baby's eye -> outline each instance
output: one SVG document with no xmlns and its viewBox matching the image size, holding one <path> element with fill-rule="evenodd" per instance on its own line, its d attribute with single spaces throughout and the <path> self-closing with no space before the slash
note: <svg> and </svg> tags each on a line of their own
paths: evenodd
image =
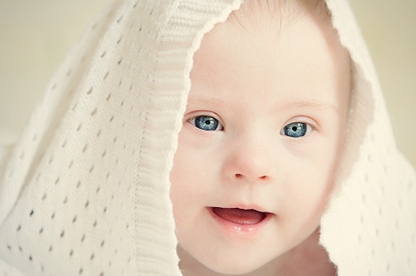
<svg viewBox="0 0 416 276">
<path fill-rule="evenodd" d="M 201 115 L 203 116 L 197 116 L 191 119 L 189 122 L 199 129 L 203 130 L 204 131 L 218 131 L 223 130 L 223 126 L 220 124 L 218 120 L 211 116 Z"/>
<path fill-rule="evenodd" d="M 280 134 L 285 135 L 293 138 L 297 138 L 302 137 L 309 133 L 312 129 L 312 127 L 308 124 L 300 122 L 295 122 L 287 125 L 282 129 L 282 133 Z"/>
</svg>

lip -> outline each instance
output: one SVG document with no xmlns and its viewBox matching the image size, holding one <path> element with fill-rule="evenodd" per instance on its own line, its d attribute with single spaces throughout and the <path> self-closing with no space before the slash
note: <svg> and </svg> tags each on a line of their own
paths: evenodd
<svg viewBox="0 0 416 276">
<path fill-rule="evenodd" d="M 224 219 L 216 214 L 212 209 L 218 206 L 210 206 L 206 207 L 208 211 L 213 218 L 223 230 L 232 234 L 249 235 L 254 235 L 258 234 L 265 225 L 269 222 L 273 215 L 272 213 L 267 212 L 263 211 L 259 208 L 251 207 L 247 206 L 243 207 L 220 207 L 223 208 L 236 208 L 246 210 L 251 210 L 249 209 L 255 210 L 264 214 L 265 216 L 260 222 L 253 224 L 241 224 L 237 223 Z"/>
</svg>

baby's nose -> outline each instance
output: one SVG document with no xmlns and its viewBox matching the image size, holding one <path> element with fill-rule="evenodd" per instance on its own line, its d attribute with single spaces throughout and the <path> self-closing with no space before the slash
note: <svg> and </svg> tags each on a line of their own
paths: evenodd
<svg viewBox="0 0 416 276">
<path fill-rule="evenodd" d="M 235 147 L 230 153 L 228 157 L 227 163 L 225 166 L 225 170 L 227 175 L 235 180 L 240 180 L 248 182 L 253 182 L 269 180 L 272 178 L 275 170 L 274 160 L 272 151 L 261 144 L 257 143 L 250 145 L 246 143 L 244 145 Z"/>
<path fill-rule="evenodd" d="M 236 160 L 237 164 L 236 169 L 234 175 L 236 179 L 244 179 L 250 182 L 254 182 L 258 180 L 266 180 L 270 178 L 270 173 L 267 167 L 268 164 L 264 162 L 258 158 L 248 157 L 243 157 Z"/>
</svg>

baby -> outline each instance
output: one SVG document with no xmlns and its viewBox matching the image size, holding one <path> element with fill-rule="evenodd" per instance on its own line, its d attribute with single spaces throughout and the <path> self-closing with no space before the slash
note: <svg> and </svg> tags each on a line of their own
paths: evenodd
<svg viewBox="0 0 416 276">
<path fill-rule="evenodd" d="M 179 244 L 180 267 L 185 275 L 335 275 L 335 268 L 329 261 L 326 251 L 318 244 L 320 220 L 334 186 L 335 174 L 344 139 L 348 115 L 351 77 L 349 55 L 340 43 L 330 21 L 330 15 L 323 1 L 247 1 L 223 23 L 217 24 L 203 39 L 200 49 L 196 52 L 190 78 L 192 86 L 171 174 L 171 194 Z"/>
<path fill-rule="evenodd" d="M 416 275 L 416 173 L 396 149 L 385 103 L 370 57 L 346 0 L 245 0 L 241 7 L 239 0 L 117 0 L 87 30 L 54 75 L 20 139 L 0 164 L 0 275 L 87 275 L 95 276 L 128 275 L 205 276 L 209 275 L 286 276 Z"/>
</svg>

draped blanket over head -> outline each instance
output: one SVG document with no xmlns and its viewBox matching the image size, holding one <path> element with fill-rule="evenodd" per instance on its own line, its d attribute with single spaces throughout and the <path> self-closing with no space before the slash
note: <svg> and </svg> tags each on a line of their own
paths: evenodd
<svg viewBox="0 0 416 276">
<path fill-rule="evenodd" d="M 123 0 L 115 3 L 93 23 L 76 44 L 51 80 L 20 139 L 0 167 L 0 274 L 12 275 L 181 275 L 176 250 L 175 228 L 169 196 L 169 175 L 190 87 L 189 73 L 192 67 L 192 58 L 206 32 L 240 6 L 239 0 Z M 349 51 L 353 62 L 353 89 L 347 141 L 338 173 L 337 189 L 321 221 L 321 243 L 327 250 L 340 275 L 416 275 L 416 177 L 414 171 L 396 148 L 383 98 L 371 60 L 349 7 L 344 0 L 328 0 L 327 4 L 332 14 L 334 27 L 338 30 L 341 42 Z"/>
</svg>

